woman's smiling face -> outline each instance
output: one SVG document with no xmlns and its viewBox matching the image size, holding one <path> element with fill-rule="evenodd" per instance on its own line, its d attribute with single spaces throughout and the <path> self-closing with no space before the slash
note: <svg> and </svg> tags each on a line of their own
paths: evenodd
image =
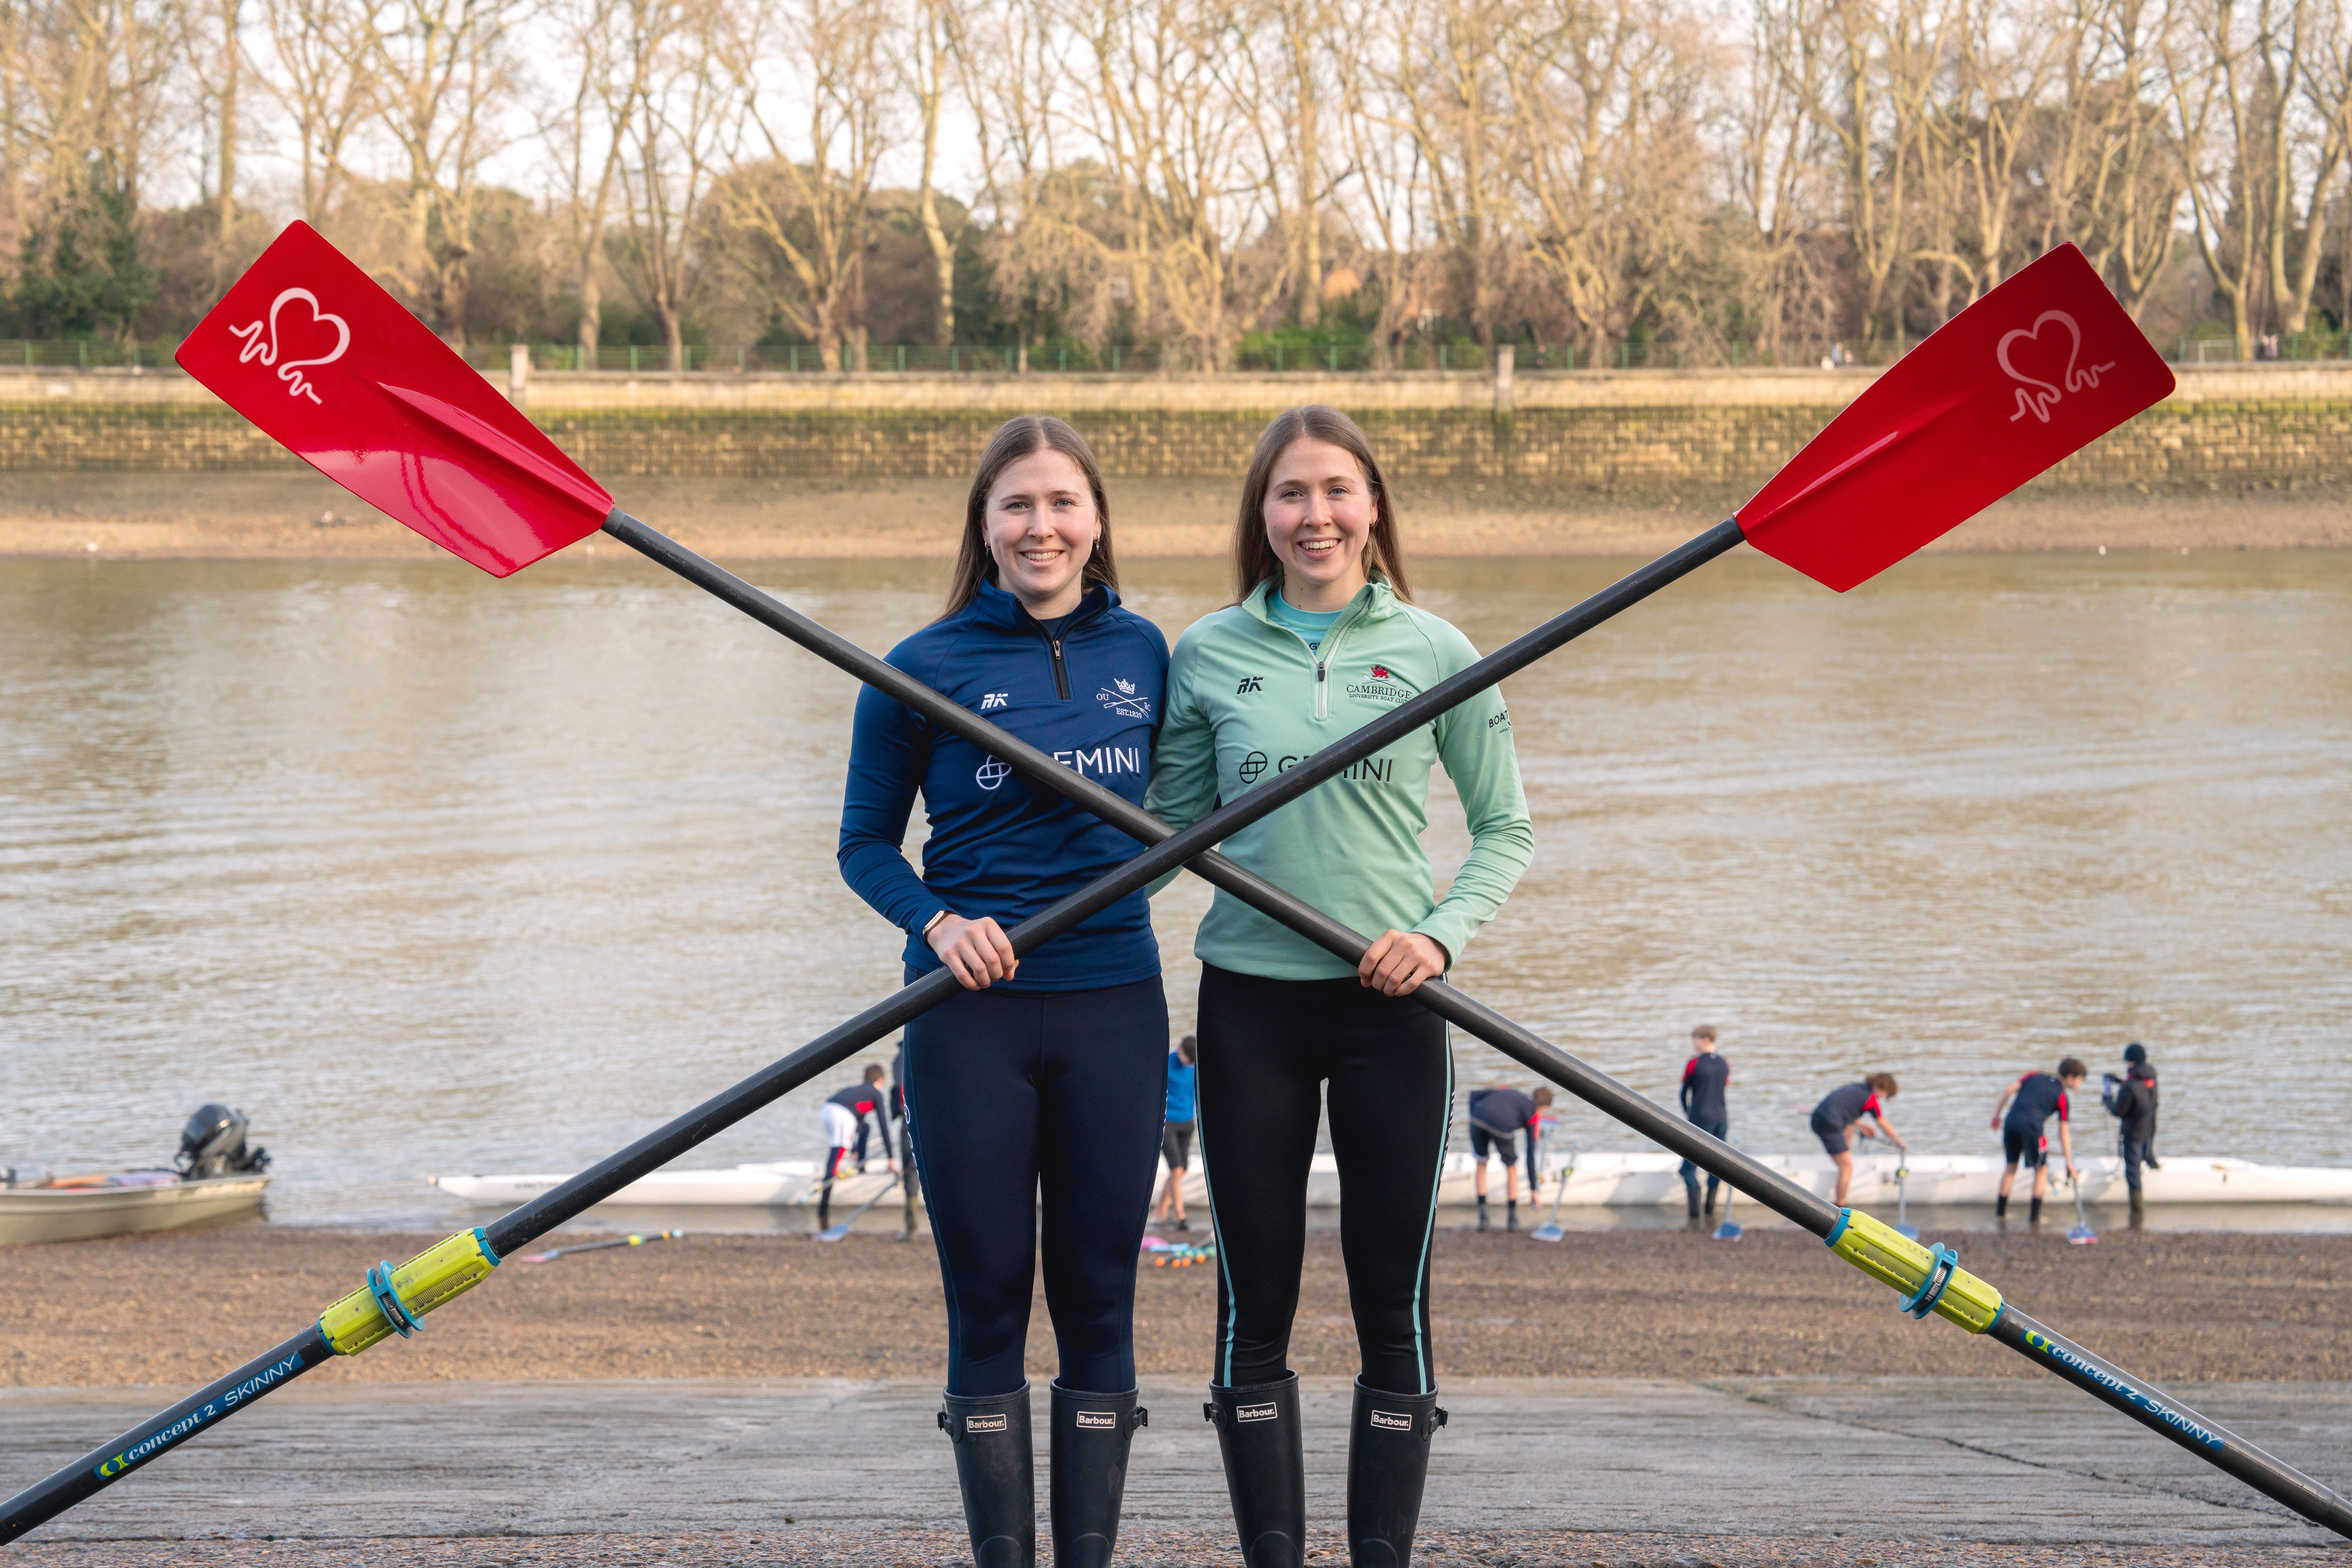
<svg viewBox="0 0 2352 1568">
<path fill-rule="evenodd" d="M 1295 607 L 1314 611 L 1338 610 L 1368 581 L 1362 559 L 1377 513 L 1370 479 L 1354 456 L 1339 445 L 1303 438 L 1286 447 L 1272 467 L 1262 511 L 1268 542 L 1284 570 L 1283 595 Z"/>
<path fill-rule="evenodd" d="M 999 585 L 1015 595 L 1034 616 L 1049 619 L 1075 611 L 1084 593 L 1084 572 L 1102 529 L 1090 485 L 1077 464 L 1066 454 L 1047 447 L 1019 459 L 1005 468 L 990 490 L 983 515 L 984 540 L 997 568 Z"/>
</svg>

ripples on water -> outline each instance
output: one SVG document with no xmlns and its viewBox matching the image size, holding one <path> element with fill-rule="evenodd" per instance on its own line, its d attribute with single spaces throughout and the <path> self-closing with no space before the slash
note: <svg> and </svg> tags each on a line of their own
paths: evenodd
<svg viewBox="0 0 2352 1568">
<path fill-rule="evenodd" d="M 574 1169 L 856 1012 L 897 984 L 896 938 L 839 883 L 832 854 L 853 684 L 693 590 L 630 563 L 563 559 L 499 584 L 445 561 L 426 563 L 0 562 L 0 1163 L 80 1168 L 160 1161 L 199 1101 L 241 1103 L 278 1158 L 277 1217 L 445 1223 L 454 1211 L 419 1182 L 425 1172 Z M 1801 1110 L 1832 1084 L 1883 1067 L 1905 1082 L 1892 1114 L 1920 1150 L 1979 1152 L 2002 1078 L 2073 1053 L 2109 1068 L 2127 1038 L 2147 1040 L 2164 1073 L 2166 1148 L 2292 1161 L 2343 1161 L 2352 900 L 2352 556 L 2287 553 L 2090 558 L 1928 557 L 1843 598 L 1745 554 L 1719 563 L 1513 680 L 1508 690 L 1539 840 L 1534 868 L 1456 973 L 1474 994 L 1669 1101 L 1692 1023 L 1717 1023 L 1734 1065 L 1734 1132 L 1759 1151 L 1808 1148 Z M 1423 600 L 1488 648 L 1603 584 L 1628 563 L 1426 562 Z M 753 574 L 797 606 L 879 651 L 934 613 L 940 573 L 897 564 L 772 563 Z M 695 1163 L 814 1155 L 816 1103 L 847 1068 L 713 1141 Z M 1148 562 L 1132 568 L 1131 602 L 1172 633 L 1221 602 L 1214 563 Z M 1207 889 L 1184 878 L 1155 904 L 1180 1029 L 1191 1015 L 1190 935 Z M 1569 1108 L 1569 1141 L 1589 1148 L 1640 1146 L 1591 1111 Z M 1465 1081 L 1510 1079 L 1512 1064 L 1465 1041 Z M 1450 805 L 1430 837 L 1442 865 L 1466 847 Z M 2112 1136 L 2091 1103 L 2085 1142 Z"/>
</svg>

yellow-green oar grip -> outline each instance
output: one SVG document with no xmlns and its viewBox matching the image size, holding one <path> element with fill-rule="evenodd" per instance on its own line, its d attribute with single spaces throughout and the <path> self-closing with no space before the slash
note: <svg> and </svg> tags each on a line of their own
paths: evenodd
<svg viewBox="0 0 2352 1568">
<path fill-rule="evenodd" d="M 453 1236 L 389 1272 L 388 1282 L 400 1308 L 412 1319 L 419 1318 L 470 1289 L 489 1274 L 499 1261 L 488 1247 L 483 1231 L 478 1228 Z M 362 1288 L 334 1304 L 320 1317 L 320 1331 L 339 1355 L 355 1355 L 394 1332 L 395 1327 L 372 1289 Z"/>
<path fill-rule="evenodd" d="M 1872 1216 L 1848 1209 L 1827 1240 L 1831 1249 L 1872 1277 L 1914 1299 L 1927 1286 L 1937 1265 L 1937 1254 Z M 1997 1288 L 1955 1266 L 1931 1310 L 1972 1333 L 1985 1333 L 2000 1315 L 2003 1300 Z"/>
</svg>

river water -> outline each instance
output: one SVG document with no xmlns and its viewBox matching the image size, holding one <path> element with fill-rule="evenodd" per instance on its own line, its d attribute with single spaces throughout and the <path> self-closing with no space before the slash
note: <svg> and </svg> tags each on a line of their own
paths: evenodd
<svg viewBox="0 0 2352 1568">
<path fill-rule="evenodd" d="M 501 584 L 453 563 L 0 563 L 0 1163 L 72 1170 L 161 1162 L 190 1110 L 213 1098 L 244 1106 L 277 1160 L 272 1216 L 305 1222 L 452 1223 L 426 1173 L 572 1170 L 872 1003 L 898 984 L 897 939 L 839 883 L 832 855 L 852 683 L 708 598 L 637 563 L 554 560 Z M 1811 1148 L 1802 1113 L 1826 1088 L 1882 1068 L 1903 1080 L 1891 1116 L 1920 1152 L 1988 1152 L 1987 1114 L 2004 1079 L 2071 1053 L 2109 1069 L 2127 1039 L 2146 1040 L 2164 1074 L 2166 1149 L 2307 1163 L 2347 1160 L 2352 931 L 2352 555 L 2319 553 L 1921 558 L 1842 599 L 1742 551 L 1516 679 L 1508 690 L 1538 839 L 1533 869 L 1456 972 L 1464 987 L 1643 1089 L 1670 1101 L 1694 1023 L 1714 1022 L 1734 1067 L 1734 1133 L 1759 1152 Z M 1544 560 L 1424 563 L 1422 600 L 1489 648 L 1603 584 L 1631 563 Z M 763 564 L 756 580 L 871 648 L 884 649 L 933 613 L 942 573 L 920 564 Z M 845 1068 L 719 1137 L 689 1163 L 817 1156 L 816 1101 L 852 1076 Z M 1173 634 L 1223 600 L 1213 562 L 1143 562 L 1131 569 L 1130 602 Z M 1180 1030 L 1191 1015 L 1190 935 L 1208 892 L 1187 877 L 1155 904 Z M 1567 1107 L 1567 1141 L 1586 1149 L 1642 1146 L 1594 1112 Z M 1507 1061 L 1465 1040 L 1465 1081 L 1525 1081 Z M 1464 851 L 1458 812 L 1441 803 L 1430 842 L 1442 865 Z M 2112 1137 L 2093 1100 L 2084 1143 Z"/>
</svg>

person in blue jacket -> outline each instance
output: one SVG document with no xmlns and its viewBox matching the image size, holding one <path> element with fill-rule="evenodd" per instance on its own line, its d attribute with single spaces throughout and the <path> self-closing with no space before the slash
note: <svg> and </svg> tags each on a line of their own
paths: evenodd
<svg viewBox="0 0 2352 1568">
<path fill-rule="evenodd" d="M 1146 891 L 1139 890 L 1021 958 L 1006 932 L 1135 856 L 1137 842 L 1054 793 L 1027 784 L 990 753 L 868 687 L 857 700 L 839 850 L 845 880 L 903 932 L 908 981 L 944 965 L 964 988 L 906 1027 L 905 1121 L 944 1275 L 950 1352 L 941 1426 L 950 1435 L 975 1562 L 982 1568 L 1024 1568 L 1035 1561 L 1035 1515 L 1024 1345 L 1041 1236 L 1045 1289 L 1060 1363 L 1051 1392 L 1050 1517 L 1056 1564 L 1082 1568 L 1108 1563 L 1116 1537 L 1129 1440 L 1147 1415 L 1138 1405 L 1131 1331 L 1136 1264 L 1156 1173 L 1164 1104 L 1168 1020 Z M 890 651 L 888 662 L 1089 778 L 1140 805 L 1150 778 L 1168 661 L 1166 641 L 1152 624 L 1119 605 L 1106 496 L 1093 456 L 1074 427 L 1053 417 L 1022 416 L 1004 424 L 985 447 L 970 491 L 962 541 L 944 616 Z M 919 791 L 929 828 L 919 876 L 899 848 Z"/>
</svg>

